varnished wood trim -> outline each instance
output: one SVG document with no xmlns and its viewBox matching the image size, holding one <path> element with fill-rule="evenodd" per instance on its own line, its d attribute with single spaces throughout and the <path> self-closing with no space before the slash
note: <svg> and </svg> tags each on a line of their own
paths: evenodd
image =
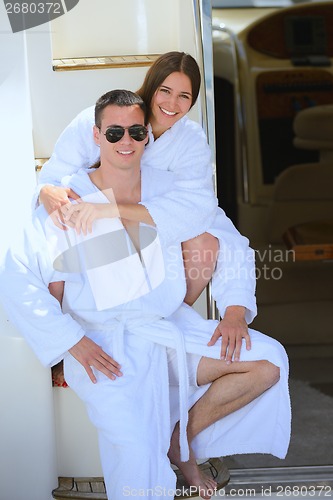
<svg viewBox="0 0 333 500">
<path fill-rule="evenodd" d="M 38 172 L 41 170 L 45 162 L 49 160 L 49 158 L 35 158 L 35 171 Z"/>
<path fill-rule="evenodd" d="M 151 66 L 156 59 L 161 55 L 159 54 L 150 54 L 146 55 L 136 55 L 114 56 L 85 57 L 75 58 L 71 58 L 53 59 L 53 70 L 56 71 L 90 70 L 101 69 L 127 67 L 134 67 Z"/>
</svg>

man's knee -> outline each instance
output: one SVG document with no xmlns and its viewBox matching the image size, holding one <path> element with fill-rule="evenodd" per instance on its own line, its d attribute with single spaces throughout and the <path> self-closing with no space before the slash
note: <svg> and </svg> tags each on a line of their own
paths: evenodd
<svg viewBox="0 0 333 500">
<path fill-rule="evenodd" d="M 280 368 L 274 364 L 266 360 L 261 360 L 256 362 L 257 368 L 260 378 L 263 382 L 267 390 L 274 385 L 279 381 L 280 377 Z"/>
</svg>

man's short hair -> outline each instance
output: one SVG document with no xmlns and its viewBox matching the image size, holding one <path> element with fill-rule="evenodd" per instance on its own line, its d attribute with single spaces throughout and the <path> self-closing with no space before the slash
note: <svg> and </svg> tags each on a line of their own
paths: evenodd
<svg viewBox="0 0 333 500">
<path fill-rule="evenodd" d="M 97 101 L 95 107 L 95 125 L 100 129 L 101 124 L 102 113 L 105 108 L 110 105 L 114 105 L 122 107 L 128 107 L 138 105 L 143 112 L 144 116 L 144 122 L 146 126 L 148 122 L 147 110 L 146 106 L 142 98 L 138 95 L 128 90 L 122 89 L 117 89 L 108 92 L 101 96 Z"/>
</svg>

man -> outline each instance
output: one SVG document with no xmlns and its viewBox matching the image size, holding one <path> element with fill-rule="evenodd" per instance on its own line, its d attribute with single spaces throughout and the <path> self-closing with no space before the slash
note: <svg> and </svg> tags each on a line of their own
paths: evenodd
<svg viewBox="0 0 333 500">
<path fill-rule="evenodd" d="M 89 416 L 98 430 L 101 460 L 109 500 L 131 495 L 161 498 L 161 487 L 165 497 L 173 497 L 176 478 L 169 461 L 180 468 L 189 484 L 197 487 L 202 498 L 210 498 L 217 483 L 201 475 L 195 459 L 244 452 L 264 452 L 284 456 L 289 442 L 290 413 L 287 383 L 287 361 L 283 348 L 275 341 L 257 332 L 252 332 L 253 348 L 243 353 L 244 361 L 230 364 L 219 359 L 221 346 L 207 346 L 217 322 L 205 321 L 190 308 L 182 305 L 185 292 L 185 280 L 180 242 L 172 246 L 162 245 L 153 224 L 136 224 L 117 211 L 117 204 L 136 203 L 172 188 L 173 173 L 140 167 L 140 162 L 147 138 L 144 102 L 130 91 L 110 91 L 96 102 L 94 139 L 101 152 L 100 166 L 89 173 L 80 172 L 69 179 L 66 185 L 81 196 L 80 202 L 68 208 L 68 218 L 74 219 L 74 227 L 64 231 L 55 227 L 42 206 L 36 210 L 32 227 L 25 232 L 22 250 L 9 252 L 1 271 L 1 301 L 44 365 L 51 366 L 64 359 L 66 381 L 86 404 Z M 62 311 L 58 300 L 49 294 L 48 285 L 65 280 Z M 75 231 L 75 216 L 79 226 L 85 225 L 84 234 Z"/>
</svg>

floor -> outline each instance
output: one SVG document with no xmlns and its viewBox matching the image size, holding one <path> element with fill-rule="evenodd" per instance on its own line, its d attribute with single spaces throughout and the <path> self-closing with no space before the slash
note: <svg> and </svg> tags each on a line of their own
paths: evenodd
<svg viewBox="0 0 333 500">
<path fill-rule="evenodd" d="M 326 480 L 321 481 L 321 484 L 312 484 L 309 473 L 305 471 L 303 476 L 305 480 L 288 484 L 288 480 L 282 478 L 280 483 L 270 484 L 268 477 L 263 479 L 260 485 L 260 473 L 254 472 L 257 476 L 257 481 L 253 483 L 253 478 L 243 479 L 238 481 L 237 474 L 234 478 L 232 477 L 228 486 L 211 497 L 213 499 L 230 498 L 234 499 L 251 498 L 255 500 L 267 498 L 277 499 L 282 498 L 297 499 L 295 498 L 316 499 L 329 499 L 333 497 L 333 466 L 324 473 L 322 472 L 322 478 L 325 474 Z M 199 496 L 191 498 L 201 500 Z"/>
<path fill-rule="evenodd" d="M 333 356 L 328 352 L 328 356 L 319 356 L 311 358 L 297 355 L 293 351 L 289 354 L 290 364 L 290 385 L 292 412 L 292 438 L 288 454 L 285 460 L 274 459 L 274 457 L 253 455 L 240 455 L 226 459 L 229 469 L 244 468 L 296 466 L 333 465 Z"/>
</svg>

